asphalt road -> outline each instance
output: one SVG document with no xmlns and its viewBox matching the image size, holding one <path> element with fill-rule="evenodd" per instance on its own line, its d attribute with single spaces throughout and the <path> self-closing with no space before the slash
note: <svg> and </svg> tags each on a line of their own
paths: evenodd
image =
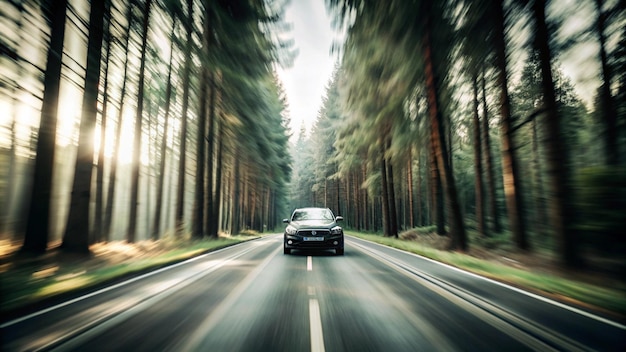
<svg viewBox="0 0 626 352">
<path fill-rule="evenodd" d="M 90 294 L 0 326 L 3 351 L 49 350 L 62 351 L 457 351 L 577 350 L 626 351 L 626 326 L 417 256 L 354 238 L 346 238 L 345 256 L 336 256 L 331 252 L 312 253 L 296 251 L 291 255 L 282 255 L 282 235 L 275 235 L 220 250 Z"/>
</svg>

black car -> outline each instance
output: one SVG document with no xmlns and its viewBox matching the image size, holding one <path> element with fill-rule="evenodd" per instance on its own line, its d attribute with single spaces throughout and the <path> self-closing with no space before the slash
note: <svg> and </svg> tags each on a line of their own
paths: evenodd
<svg viewBox="0 0 626 352">
<path fill-rule="evenodd" d="M 344 255 L 344 238 L 343 229 L 337 223 L 344 219 L 340 216 L 335 216 L 329 208 L 296 208 L 289 219 L 283 219 L 283 222 L 288 224 L 285 229 L 284 236 L 284 254 L 290 254 L 292 249 L 334 249 L 337 255 Z"/>
</svg>

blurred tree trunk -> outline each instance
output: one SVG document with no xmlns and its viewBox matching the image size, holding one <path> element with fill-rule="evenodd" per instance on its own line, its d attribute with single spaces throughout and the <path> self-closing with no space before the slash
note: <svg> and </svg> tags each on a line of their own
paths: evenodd
<svg viewBox="0 0 626 352">
<path fill-rule="evenodd" d="M 192 63 L 191 55 L 193 27 L 192 23 L 193 13 L 193 0 L 187 0 L 187 20 L 184 24 L 186 28 L 187 39 L 185 45 L 185 60 L 183 72 L 183 90 L 181 118 L 180 145 L 180 149 L 178 174 L 177 197 L 175 218 L 176 236 L 181 237 L 184 231 L 184 216 L 185 194 L 186 161 L 187 143 L 187 133 L 188 119 L 187 117 L 189 102 L 191 62 Z"/>
<path fill-rule="evenodd" d="M 104 178 L 104 166 L 105 160 L 106 138 L 107 121 L 109 96 L 108 97 L 109 83 L 108 76 L 110 63 L 112 39 L 110 35 L 111 18 L 110 11 L 111 2 L 106 0 L 105 7 L 105 18 L 107 21 L 104 31 L 103 38 L 107 45 L 104 62 L 105 66 L 103 78 L 103 96 L 102 111 L 100 129 L 100 141 L 99 150 L 97 158 L 96 191 L 94 223 L 90 243 L 100 242 L 104 240 L 103 235 L 103 228 Z"/>
<path fill-rule="evenodd" d="M 383 234 L 386 237 L 392 236 L 391 235 L 390 212 L 389 207 L 389 195 L 388 191 L 387 170 L 387 162 L 384 149 L 381 144 L 381 167 L 381 190 L 382 212 Z"/>
<path fill-rule="evenodd" d="M 205 136 L 207 116 L 207 104 L 204 98 L 207 96 L 210 77 L 207 67 L 201 68 L 202 74 L 200 83 L 200 87 L 198 103 L 199 103 L 197 132 L 196 159 L 195 189 L 194 196 L 194 202 L 192 218 L 192 236 L 196 238 L 200 238 L 204 236 L 204 208 L 205 186 L 205 159 L 206 151 Z"/>
<path fill-rule="evenodd" d="M 211 73 L 209 85 L 210 89 L 209 95 L 208 130 L 208 134 L 206 140 L 207 145 L 206 164 L 206 179 L 205 210 L 205 216 L 204 220 L 205 224 L 206 234 L 204 234 L 210 238 L 217 238 L 217 229 L 215 225 L 216 219 L 213 218 L 215 205 L 214 192 L 215 187 L 214 183 L 215 169 L 215 156 L 216 134 L 215 130 L 217 105 L 216 107 L 217 95 L 217 85 L 216 80 L 217 78 L 215 73 Z"/>
<path fill-rule="evenodd" d="M 605 149 L 606 161 L 608 165 L 616 165 L 619 163 L 618 146 L 617 112 L 614 100 L 611 92 L 612 74 L 611 66 L 608 61 L 606 46 L 606 35 L 605 35 L 607 15 L 603 9 L 604 4 L 604 0 L 595 0 L 596 11 L 598 13 L 596 21 L 596 33 L 598 37 L 598 41 L 600 48 L 600 56 L 602 72 L 601 100 L 602 104 L 601 113 L 604 129 Z"/>
<path fill-rule="evenodd" d="M 497 79 L 496 83 L 500 90 L 500 110 L 501 118 L 500 123 L 501 133 L 503 177 L 505 196 L 508 211 L 509 225 L 517 248 L 524 250 L 530 249 L 530 245 L 528 241 L 525 225 L 521 183 L 518 168 L 512 131 L 510 105 L 510 99 L 507 86 L 508 82 L 508 77 L 506 65 L 505 20 L 503 8 L 503 1 L 494 1 L 494 17 L 496 25 L 494 33 L 495 37 Z"/>
<path fill-rule="evenodd" d="M 149 36 L 148 32 L 150 15 L 152 0 L 146 0 L 144 11 L 144 16 L 142 26 L 142 33 L 141 35 L 142 41 L 140 53 L 140 63 L 138 85 L 137 102 L 136 117 L 134 133 L 131 183 L 130 198 L 130 204 L 129 223 L 127 233 L 127 240 L 130 244 L 136 241 L 136 234 L 138 207 L 139 174 L 142 139 L 142 126 L 144 103 L 144 89 L 147 41 Z"/>
<path fill-rule="evenodd" d="M 122 50 L 125 54 L 124 63 L 124 72 L 122 78 L 122 85 L 120 95 L 120 103 L 119 107 L 115 134 L 114 149 L 111 159 L 111 163 L 109 171 L 107 194 L 104 215 L 103 236 L 105 241 L 109 240 L 111 236 L 111 229 L 116 182 L 116 177 L 117 167 L 121 143 L 121 138 L 123 123 L 123 114 L 125 102 L 128 75 L 129 47 L 130 38 L 132 23 L 132 6 L 130 3 L 127 8 L 126 18 L 128 22 L 125 34 L 124 43 Z"/>
<path fill-rule="evenodd" d="M 539 148 L 539 141 L 537 125 L 537 119 L 533 119 L 531 123 L 532 143 L 532 151 L 533 185 L 534 183 L 533 192 L 535 220 L 534 222 L 535 226 L 535 230 L 540 237 L 543 238 L 545 233 L 548 222 L 546 213 L 544 197 L 545 197 L 544 185 L 542 175 Z"/>
<path fill-rule="evenodd" d="M 218 238 L 220 227 L 220 220 L 219 222 L 222 207 L 221 203 L 222 193 L 222 173 L 224 172 L 223 157 L 224 140 L 225 138 L 223 129 L 222 116 L 216 121 L 218 133 L 217 159 L 216 162 L 216 180 L 215 197 L 213 207 L 211 227 L 210 235 L 212 233 L 214 238 Z"/>
<path fill-rule="evenodd" d="M 472 75 L 473 93 L 473 117 L 472 122 L 474 154 L 475 178 L 475 213 L 478 233 L 484 236 L 488 236 L 489 234 L 485 225 L 484 206 L 483 172 L 482 159 L 480 125 L 478 92 L 477 73 L 474 71 Z"/>
<path fill-rule="evenodd" d="M 241 232 L 240 221 L 240 214 L 241 204 L 240 200 L 241 194 L 241 177 L 239 152 L 239 148 L 238 144 L 235 148 L 235 152 L 233 156 L 234 160 L 233 173 L 233 185 L 232 190 L 233 194 L 232 196 L 233 202 L 231 220 L 231 234 L 237 234 Z"/>
<path fill-rule="evenodd" d="M 423 206 L 423 202 L 424 194 L 423 190 L 422 165 L 422 159 L 423 149 L 419 146 L 418 151 L 417 161 L 418 161 L 416 173 L 417 177 L 416 194 L 416 208 L 417 206 L 416 217 L 417 220 L 416 225 L 419 226 L 424 226 L 424 220 L 425 216 Z"/>
<path fill-rule="evenodd" d="M 67 0 L 52 0 L 47 2 L 50 13 L 50 42 L 47 55 L 47 60 L 44 78 L 44 86 L 42 108 L 36 151 L 36 155 L 27 224 L 24 240 L 21 251 L 25 252 L 42 253 L 46 251 L 49 238 L 50 212 L 53 168 L 56 143 L 57 115 L 59 102 L 59 91 L 62 63 L 62 58 L 65 28 Z"/>
<path fill-rule="evenodd" d="M 159 171 L 157 177 L 157 194 L 153 217 L 152 232 L 152 239 L 155 240 L 159 239 L 161 231 L 161 216 L 163 204 L 163 189 L 165 174 L 165 170 L 167 147 L 167 140 L 169 125 L 169 117 L 171 105 L 172 87 L 171 74 L 172 76 L 174 49 L 174 39 L 172 38 L 170 42 L 170 56 L 167 79 L 167 83 L 165 95 L 165 100 L 164 127 L 161 144 L 160 153 L 160 160 Z M 173 37 L 176 29 L 176 19 L 173 15 L 171 34 Z"/>
<path fill-rule="evenodd" d="M 483 69 L 481 82 L 483 119 L 481 121 L 482 126 L 481 130 L 482 134 L 483 150 L 484 153 L 487 181 L 486 193 L 487 197 L 487 206 L 492 222 L 492 228 L 493 232 L 498 233 L 502 232 L 500 217 L 500 212 L 497 207 L 496 186 L 496 179 L 494 173 L 494 165 L 491 149 L 489 121 L 489 114 L 486 95 L 486 82 L 485 73 Z"/>
<path fill-rule="evenodd" d="M 435 223 L 437 234 L 442 236 L 446 235 L 445 224 L 445 211 L 441 180 L 439 171 L 437 165 L 435 146 L 432 133 L 429 135 L 429 164 L 430 178 L 429 182 L 430 196 L 430 224 Z M 430 127 L 430 122 L 428 122 L 428 123 Z"/>
<path fill-rule="evenodd" d="M 546 112 L 546 146 L 549 193 L 549 200 L 551 226 L 555 234 L 562 262 L 566 266 L 572 268 L 580 267 L 582 262 L 578 249 L 571 198 L 572 193 L 567 154 L 563 141 L 561 121 L 558 111 L 551 65 L 552 57 L 549 45 L 549 34 L 545 16 L 545 0 L 534 0 L 533 5 L 533 13 L 536 24 L 535 42 L 537 46 L 541 69 L 543 101 Z"/>
<path fill-rule="evenodd" d="M 395 188 L 394 177 L 393 172 L 392 161 L 390 157 L 386 158 L 387 182 L 388 187 L 389 215 L 389 236 L 396 238 L 398 237 L 398 223 L 396 203 Z M 386 141 L 388 150 L 391 146 L 391 138 L 389 133 Z"/>
<path fill-rule="evenodd" d="M 442 123 L 442 118 L 440 109 L 437 70 L 435 66 L 435 60 L 433 56 L 433 48 L 431 40 L 432 36 L 432 25 L 430 17 L 428 17 L 423 41 L 428 109 L 432 140 L 439 173 L 441 175 L 442 185 L 445 192 L 451 238 L 450 249 L 464 251 L 468 249 L 467 239 L 453 174 L 449 161 L 448 151 L 446 146 L 445 135 L 445 129 Z"/>
<path fill-rule="evenodd" d="M 412 159 L 411 150 L 409 150 L 409 154 L 407 162 L 407 181 L 408 203 L 409 225 L 408 223 L 409 228 L 415 228 L 414 207 L 414 197 L 413 180 Z"/>
<path fill-rule="evenodd" d="M 89 253 L 89 238 L 90 198 L 92 182 L 94 155 L 93 137 L 97 118 L 100 69 L 101 65 L 104 20 L 105 0 L 92 0 L 89 22 L 89 29 L 87 61 L 81 121 L 80 125 L 77 155 L 68 219 L 61 247 L 64 251 L 84 253 Z"/>
</svg>

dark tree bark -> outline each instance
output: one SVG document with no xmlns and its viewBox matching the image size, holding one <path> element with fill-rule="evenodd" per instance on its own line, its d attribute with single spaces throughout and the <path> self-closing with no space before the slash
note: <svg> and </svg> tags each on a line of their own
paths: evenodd
<svg viewBox="0 0 626 352">
<path fill-rule="evenodd" d="M 224 135 L 223 130 L 222 117 L 215 122 L 217 123 L 218 135 L 217 157 L 216 164 L 216 185 L 214 203 L 212 208 L 213 210 L 210 234 L 212 233 L 214 238 L 217 238 L 219 233 L 219 222 L 222 206 L 221 207 L 222 189 L 222 175 L 224 167 L 223 162 Z M 268 212 L 265 214 L 269 214 L 269 208 Z M 268 196 L 269 198 L 269 191 Z"/>
<path fill-rule="evenodd" d="M 416 213 L 417 222 L 417 226 L 423 226 L 424 224 L 423 196 L 424 192 L 423 192 L 422 163 L 422 148 L 418 148 L 418 161 L 416 173 L 417 177 L 416 195 L 417 215 Z"/>
<path fill-rule="evenodd" d="M 604 127 L 605 151 L 606 161 L 608 165 L 616 166 L 619 163 L 617 137 L 617 112 L 614 100 L 611 91 L 612 74 L 611 65 L 609 64 L 606 49 L 606 36 L 605 34 L 607 14 L 603 11 L 604 0 L 595 0 L 596 10 L 599 13 L 596 21 L 596 31 L 600 47 L 600 56 L 602 72 L 601 100 L 602 104 L 601 112 L 602 120 Z"/>
<path fill-rule="evenodd" d="M 231 220 L 231 233 L 236 234 L 240 233 L 241 229 L 240 224 L 240 212 L 241 204 L 240 199 L 241 193 L 240 164 L 240 160 L 238 156 L 239 148 L 240 147 L 236 146 L 234 155 L 233 178 L 233 197 L 232 195 L 233 202 Z"/>
<path fill-rule="evenodd" d="M 485 226 L 484 205 L 484 199 L 483 180 L 482 176 L 483 172 L 482 160 L 479 109 L 478 92 L 477 75 L 475 71 L 472 78 L 473 82 L 473 116 L 472 123 L 473 137 L 475 176 L 475 213 L 478 233 L 487 236 L 489 235 Z"/>
<path fill-rule="evenodd" d="M 389 212 L 389 236 L 397 238 L 398 236 L 398 223 L 395 192 L 395 187 L 392 163 L 391 158 L 387 158 L 386 165 L 387 174 L 388 190 Z M 388 137 L 387 148 L 390 148 L 391 144 L 391 137 Z"/>
<path fill-rule="evenodd" d="M 155 240 L 159 239 L 161 230 L 161 217 L 163 198 L 163 189 L 165 173 L 166 156 L 167 148 L 167 136 L 169 125 L 169 117 L 171 105 L 172 89 L 172 85 L 171 76 L 173 67 L 174 39 L 172 39 L 170 43 L 170 56 L 164 106 L 165 104 L 164 129 L 161 143 L 160 154 L 161 160 L 160 158 L 159 172 L 157 176 L 157 195 L 153 218 L 152 233 L 152 239 Z M 172 22 L 172 27 L 171 32 L 173 36 L 176 28 L 176 19 L 174 18 Z"/>
<path fill-rule="evenodd" d="M 387 161 L 385 155 L 384 149 L 381 145 L 381 193 L 382 211 L 383 233 L 385 237 L 391 236 L 390 211 L 389 206 L 388 179 L 387 181 Z"/>
<path fill-rule="evenodd" d="M 448 209 L 448 217 L 451 236 L 450 249 L 465 251 L 468 247 L 467 238 L 453 174 L 449 163 L 448 152 L 445 139 L 445 129 L 442 122 L 439 100 L 439 93 L 437 73 L 431 40 L 432 36 L 431 29 L 430 16 L 427 20 L 426 31 L 423 41 L 428 109 L 432 139 L 439 172 L 441 176 L 442 183 L 446 196 L 446 202 Z"/>
<path fill-rule="evenodd" d="M 144 103 L 144 91 L 146 51 L 147 45 L 149 23 L 152 0 L 146 0 L 144 12 L 144 17 L 142 27 L 142 38 L 140 62 L 137 99 L 136 121 L 135 124 L 133 149 L 132 168 L 130 199 L 130 203 L 129 224 L 127 232 L 127 242 L 132 243 L 136 241 L 136 230 L 138 207 L 139 173 L 142 136 L 142 126 Z"/>
<path fill-rule="evenodd" d="M 551 225 L 556 237 L 562 262 L 566 267 L 575 268 L 582 266 L 582 260 L 579 254 L 573 215 L 572 203 L 570 198 L 572 193 L 569 174 L 568 161 L 561 131 L 561 122 L 557 107 L 552 71 L 551 67 L 552 57 L 549 45 L 549 33 L 545 18 L 545 0 L 535 0 L 533 4 L 533 12 L 536 23 L 536 42 L 540 61 L 544 107 L 546 108 L 546 146 L 549 195 L 549 202 Z"/>
<path fill-rule="evenodd" d="M 100 130 L 100 141 L 99 152 L 97 158 L 96 191 L 94 225 L 92 231 L 92 235 L 90 239 L 90 243 L 100 242 L 104 240 L 103 235 L 103 228 L 104 178 L 104 169 L 106 140 L 106 136 L 109 95 L 108 97 L 109 84 L 108 75 L 110 62 L 112 41 L 110 35 L 111 18 L 110 13 L 110 1 L 106 1 L 105 6 L 105 18 L 107 22 L 104 29 L 103 39 L 107 44 L 104 64 L 106 65 L 103 78 L 103 103 Z"/>
<path fill-rule="evenodd" d="M 122 80 L 122 84 L 120 96 L 120 105 L 118 110 L 117 127 L 116 125 L 114 151 L 111 159 L 111 163 L 109 171 L 109 181 L 107 191 L 106 204 L 104 213 L 103 236 L 105 241 L 109 241 L 111 234 L 111 228 L 113 213 L 113 209 L 116 181 L 116 173 L 121 143 L 121 139 L 123 116 L 124 107 L 126 92 L 126 87 L 128 75 L 128 65 L 129 53 L 128 49 L 130 40 L 130 33 L 132 25 L 132 6 L 130 3 L 127 9 L 126 18 L 128 22 L 128 25 L 126 29 L 124 46 L 122 49 L 125 54 L 124 65 L 124 71 Z"/>
<path fill-rule="evenodd" d="M 532 144 L 532 155 L 533 181 L 534 185 L 533 189 L 534 209 L 535 218 L 534 223 L 536 233 L 542 238 L 545 236 L 546 226 L 548 223 L 544 198 L 545 200 L 544 182 L 542 178 L 542 173 L 540 160 L 538 131 L 536 118 L 531 122 Z"/>
<path fill-rule="evenodd" d="M 429 182 L 430 196 L 430 222 L 435 223 L 437 234 L 441 236 L 446 235 L 445 222 L 445 211 L 442 186 L 440 174 L 438 168 L 435 148 L 435 144 L 432 133 L 430 133 L 429 140 L 429 164 L 430 178 Z"/>
<path fill-rule="evenodd" d="M 516 245 L 519 249 L 526 250 L 530 249 L 525 226 L 524 213 L 524 206 L 522 196 L 521 180 L 519 174 L 512 132 L 510 105 L 510 99 L 507 86 L 508 77 L 506 63 L 506 47 L 504 35 L 505 31 L 505 20 L 502 1 L 494 1 L 494 10 L 496 27 L 494 34 L 496 53 L 497 85 L 500 89 L 500 120 L 502 151 L 502 160 L 504 189 L 509 221 L 509 225 Z"/>
<path fill-rule="evenodd" d="M 411 149 L 409 155 L 407 162 L 407 179 L 408 203 L 409 225 L 410 229 L 415 227 L 414 208 L 414 196 L 413 177 L 412 162 Z"/>
<path fill-rule="evenodd" d="M 177 195 L 175 219 L 176 234 L 179 238 L 184 233 L 184 215 L 185 193 L 186 160 L 187 142 L 187 132 L 188 120 L 187 115 L 189 103 L 190 81 L 192 40 L 193 28 L 192 22 L 193 14 L 193 0 L 187 0 L 188 21 L 185 21 L 187 33 L 187 38 L 185 48 L 185 60 L 183 72 L 183 90 L 181 120 L 180 143 L 180 151 L 178 173 Z"/>
<path fill-rule="evenodd" d="M 482 86 L 482 95 L 483 117 L 481 121 L 482 128 L 481 129 L 482 134 L 483 150 L 485 161 L 485 165 L 487 180 L 486 194 L 487 196 L 487 206 L 492 222 L 492 228 L 493 232 L 498 233 L 502 232 L 500 217 L 500 211 L 498 210 L 496 192 L 496 179 L 494 173 L 494 167 L 489 130 L 489 113 L 487 103 L 484 69 L 481 82 Z"/>
<path fill-rule="evenodd" d="M 192 218 L 192 236 L 196 238 L 200 238 L 204 236 L 204 208 L 205 186 L 205 164 L 206 146 L 205 142 L 207 114 L 207 104 L 203 97 L 207 97 L 210 76 L 206 67 L 203 67 L 199 95 L 199 105 L 197 135 L 196 156 L 196 166 L 195 183 L 194 202 Z"/>
<path fill-rule="evenodd" d="M 205 206 L 205 223 L 206 235 L 210 238 L 217 238 L 217 228 L 215 223 L 217 219 L 213 218 L 215 202 L 214 195 L 215 156 L 216 134 L 215 130 L 216 120 L 216 114 L 217 108 L 216 104 L 217 98 L 217 92 L 216 75 L 211 72 L 210 81 L 209 105 L 208 122 L 208 134 L 206 140 L 208 150 L 206 156 L 206 183 Z"/>
<path fill-rule="evenodd" d="M 44 87 L 42 109 L 36 151 L 36 156 L 26 231 L 21 251 L 35 253 L 42 253 L 46 251 L 49 239 L 50 209 L 54 156 L 56 145 L 57 113 L 58 109 L 63 47 L 65 28 L 67 0 L 53 0 L 48 3 L 51 14 L 50 21 L 51 25 L 50 42 L 47 57 L 46 69 L 44 77 Z"/>
<path fill-rule="evenodd" d="M 89 253 L 89 235 L 90 231 L 89 222 L 90 197 L 92 182 L 94 154 L 93 138 L 97 117 L 97 111 L 103 35 L 104 21 L 105 0 L 92 0 L 89 24 L 89 30 L 86 73 L 82 110 L 75 170 L 68 219 L 61 248 L 65 251 L 84 253 Z"/>
</svg>

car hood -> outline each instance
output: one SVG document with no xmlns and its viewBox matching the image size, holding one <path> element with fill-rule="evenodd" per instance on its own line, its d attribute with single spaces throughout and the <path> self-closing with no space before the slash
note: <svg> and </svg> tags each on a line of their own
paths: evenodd
<svg viewBox="0 0 626 352">
<path fill-rule="evenodd" d="M 329 229 L 337 225 L 335 221 L 331 220 L 304 220 L 300 221 L 293 221 L 289 224 L 297 229 L 308 229 L 327 228 Z"/>
</svg>

